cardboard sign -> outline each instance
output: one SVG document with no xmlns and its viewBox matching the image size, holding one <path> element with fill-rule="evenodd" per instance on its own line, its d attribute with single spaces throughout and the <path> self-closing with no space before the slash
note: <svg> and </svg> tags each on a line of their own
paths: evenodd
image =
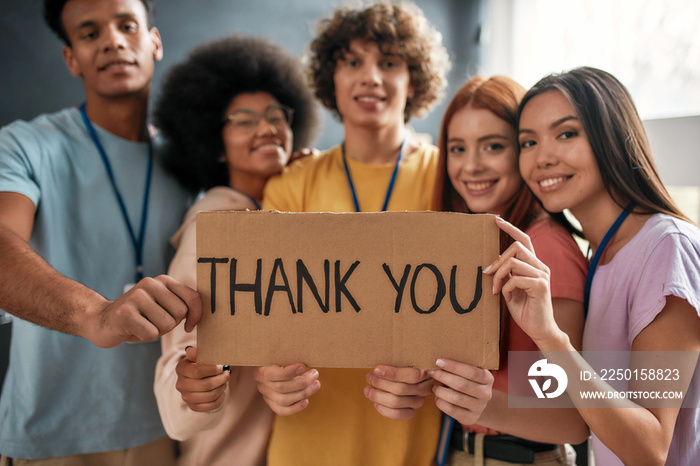
<svg viewBox="0 0 700 466">
<path fill-rule="evenodd" d="M 317 367 L 349 367 L 366 368 L 381 364 L 433 368 L 437 358 L 449 358 L 490 369 L 498 368 L 500 323 L 499 298 L 492 293 L 492 278 L 481 271 L 498 257 L 498 230 L 493 216 L 427 212 L 335 213 L 205 212 L 197 213 L 197 286 L 203 301 L 203 316 L 198 326 L 198 362 L 241 366 L 282 365 L 300 362 Z"/>
</svg>

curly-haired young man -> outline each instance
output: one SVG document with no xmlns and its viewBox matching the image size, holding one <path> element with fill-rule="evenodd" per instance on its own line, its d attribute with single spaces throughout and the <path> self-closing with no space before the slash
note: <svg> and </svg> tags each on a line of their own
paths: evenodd
<svg viewBox="0 0 700 466">
<path fill-rule="evenodd" d="M 430 209 L 438 148 L 420 142 L 409 134 L 406 124 L 410 118 L 428 110 L 438 99 L 445 85 L 445 76 L 449 63 L 440 35 L 426 20 L 421 10 L 411 3 L 376 3 L 366 7 L 337 9 L 331 17 L 321 21 L 316 39 L 312 42 L 309 73 L 317 98 L 343 122 L 344 142 L 324 153 L 299 161 L 268 182 L 263 199 L 265 209 L 304 212 L 360 212 L 424 210 Z M 368 374 L 362 369 L 308 369 L 300 363 L 284 367 L 271 366 L 255 369 L 259 389 L 268 404 L 277 414 L 268 452 L 269 465 L 345 465 L 370 464 L 395 465 L 431 465 L 439 435 L 440 413 L 433 402 L 424 402 L 432 393 L 432 382 L 426 372 L 410 368 L 379 366 Z"/>
</svg>

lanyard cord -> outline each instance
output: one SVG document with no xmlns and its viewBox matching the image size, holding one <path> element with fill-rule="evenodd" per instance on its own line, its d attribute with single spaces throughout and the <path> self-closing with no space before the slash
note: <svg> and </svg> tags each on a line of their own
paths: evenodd
<svg viewBox="0 0 700 466">
<path fill-rule="evenodd" d="M 620 214 L 604 236 L 593 257 L 589 266 L 586 278 L 584 292 L 584 318 L 587 316 L 591 285 L 596 269 L 603 252 L 612 237 L 617 231 L 630 212 L 634 207 L 634 203 L 629 203 Z"/>
<path fill-rule="evenodd" d="M 148 161 L 141 219 L 138 237 L 136 237 L 133 226 L 130 221 L 124 200 L 119 189 L 110 163 L 105 150 L 99 139 L 94 127 L 88 118 L 85 103 L 81 103 L 80 109 L 83 121 L 100 155 L 113 188 L 124 220 L 126 224 L 131 238 L 135 253 L 136 267 L 135 281 L 137 282 L 143 278 L 143 253 L 145 238 L 150 190 L 152 177 L 153 157 L 153 152 L 150 137 L 148 139 Z"/>
<path fill-rule="evenodd" d="M 442 422 L 438 445 L 436 452 L 435 462 L 437 466 L 445 466 L 449 451 L 452 432 L 454 423 L 454 419 L 446 414 L 442 414 Z"/>
<path fill-rule="evenodd" d="M 389 201 L 391 197 L 398 173 L 400 160 L 402 159 L 407 137 L 404 137 L 400 148 L 399 155 L 396 161 L 390 180 L 385 197 L 381 210 L 383 212 L 387 210 Z M 346 158 L 344 141 L 341 147 L 342 155 L 345 172 L 348 182 L 356 212 L 361 212 L 359 201 L 357 197 L 356 190 L 350 173 Z"/>
</svg>

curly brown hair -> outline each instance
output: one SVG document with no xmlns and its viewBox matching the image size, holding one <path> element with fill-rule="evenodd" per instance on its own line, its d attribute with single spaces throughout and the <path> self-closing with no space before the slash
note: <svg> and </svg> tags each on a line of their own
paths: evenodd
<svg viewBox="0 0 700 466">
<path fill-rule="evenodd" d="M 413 97 L 407 100 L 404 119 L 406 123 L 414 116 L 420 116 L 426 112 L 441 99 L 446 85 L 446 75 L 450 67 L 448 54 L 442 43 L 442 35 L 428 23 L 421 9 L 412 3 L 404 2 L 394 4 L 382 2 L 373 4 L 365 8 L 338 7 L 330 18 L 323 19 L 319 22 L 317 35 L 310 46 L 310 62 L 307 72 L 318 99 L 338 117 L 342 120 L 336 104 L 334 78 L 336 64 L 349 50 L 350 42 L 354 39 L 363 39 L 376 42 L 382 51 L 386 51 L 399 56 L 407 63 L 414 92 Z"/>
</svg>

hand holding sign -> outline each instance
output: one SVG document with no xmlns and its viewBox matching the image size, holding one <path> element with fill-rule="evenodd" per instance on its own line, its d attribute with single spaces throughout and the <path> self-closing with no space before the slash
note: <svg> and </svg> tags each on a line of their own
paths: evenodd
<svg viewBox="0 0 700 466">
<path fill-rule="evenodd" d="M 515 241 L 505 252 L 483 272 L 488 275 L 493 275 L 493 294 L 502 292 L 512 316 L 516 323 L 537 343 L 542 340 L 550 338 L 555 338 L 564 333 L 559 329 L 554 318 L 550 289 L 550 269 L 536 257 L 533 245 L 528 235 L 503 219 L 497 218 L 496 223 L 502 230 L 510 235 Z"/>
<path fill-rule="evenodd" d="M 436 406 L 442 411 L 464 425 L 476 424 L 492 395 L 493 375 L 487 370 L 470 365 L 446 359 L 439 359 L 436 363 L 442 370 L 430 371 L 432 378 L 445 386 L 436 385 L 433 389 L 436 399 Z"/>
<path fill-rule="evenodd" d="M 220 408 L 225 398 L 225 391 L 230 378 L 230 373 L 223 370 L 222 366 L 216 365 L 196 364 L 197 349 L 193 347 L 187 347 L 185 356 L 177 365 L 175 370 L 177 375 L 176 389 L 181 393 L 183 400 L 193 412 L 211 412 Z"/>
<path fill-rule="evenodd" d="M 426 370 L 407 367 L 401 368 L 389 366 L 376 366 L 373 371 L 367 374 L 367 381 L 369 385 L 365 388 L 364 393 L 367 398 L 374 402 L 375 409 L 384 416 L 391 419 L 409 419 L 413 417 L 418 409 L 424 404 L 425 398 L 432 393 L 433 382 Z"/>
<path fill-rule="evenodd" d="M 86 330 L 85 336 L 97 346 L 105 348 L 113 347 L 125 341 L 134 342 L 151 341 L 170 331 L 186 318 L 186 331 L 191 331 L 200 319 L 202 310 L 201 302 L 197 292 L 166 275 L 161 275 L 155 278 L 145 277 L 115 301 L 108 302 L 101 308 L 92 313 L 84 322 Z"/>
<path fill-rule="evenodd" d="M 306 366 L 302 362 L 285 366 L 268 366 L 255 368 L 253 375 L 254 379 L 258 384 L 258 390 L 270 408 L 278 415 L 285 416 L 298 413 L 308 406 L 310 397 L 320 389 L 319 375 L 317 369 L 306 370 Z"/>
</svg>

